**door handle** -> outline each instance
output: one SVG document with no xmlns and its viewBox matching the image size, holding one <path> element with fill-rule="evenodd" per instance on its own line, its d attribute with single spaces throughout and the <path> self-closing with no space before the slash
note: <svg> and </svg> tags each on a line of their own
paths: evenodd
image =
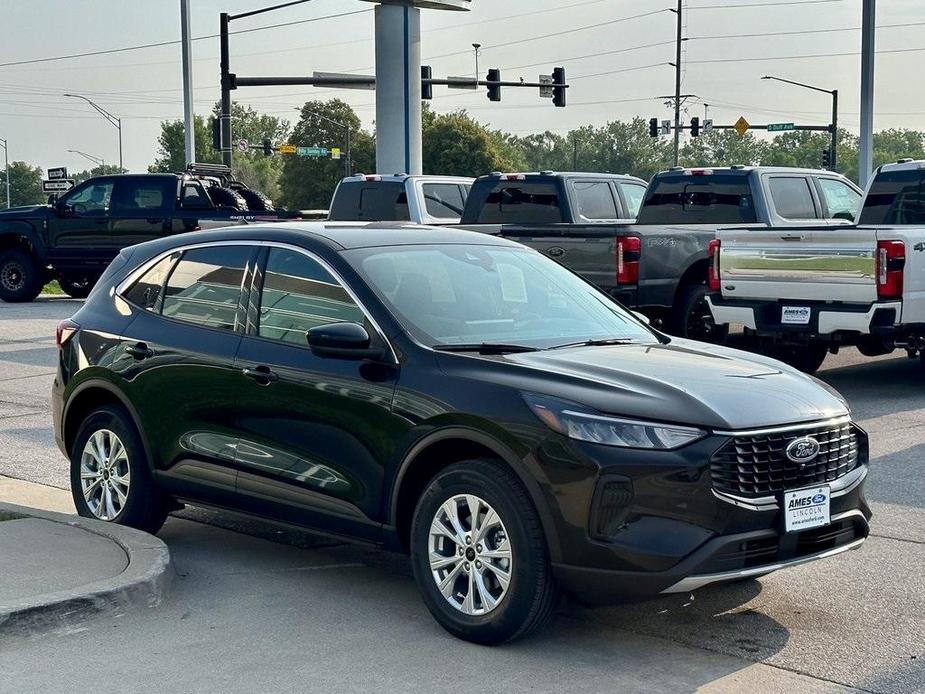
<svg viewBox="0 0 925 694">
<path fill-rule="evenodd" d="M 242 372 L 245 376 L 254 380 L 261 385 L 267 385 L 279 381 L 279 376 L 268 367 L 263 365 L 259 366 L 243 368 Z"/>
<path fill-rule="evenodd" d="M 154 351 L 149 348 L 144 342 L 140 342 L 133 345 L 126 347 L 126 353 L 130 355 L 134 358 L 139 361 L 150 358 L 154 356 Z"/>
</svg>

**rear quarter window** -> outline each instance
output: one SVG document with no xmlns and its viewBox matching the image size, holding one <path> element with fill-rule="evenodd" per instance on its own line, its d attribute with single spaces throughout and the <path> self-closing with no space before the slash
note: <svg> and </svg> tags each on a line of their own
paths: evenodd
<svg viewBox="0 0 925 694">
<path fill-rule="evenodd" d="M 728 224 L 757 223 L 757 217 L 750 185 L 746 175 L 727 175 L 718 174 L 701 176 L 689 175 L 676 175 L 657 177 L 652 183 L 647 193 L 637 221 L 641 224 Z"/>
</svg>

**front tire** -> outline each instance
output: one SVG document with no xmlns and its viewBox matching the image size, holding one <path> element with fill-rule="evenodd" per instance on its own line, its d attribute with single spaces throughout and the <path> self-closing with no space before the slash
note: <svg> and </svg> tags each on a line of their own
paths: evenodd
<svg viewBox="0 0 925 694">
<path fill-rule="evenodd" d="M 40 294 L 43 285 L 44 272 L 32 255 L 22 249 L 12 249 L 0 252 L 0 299 L 6 302 L 13 303 L 31 302 Z"/>
<path fill-rule="evenodd" d="M 678 304 L 678 313 L 675 320 L 674 332 L 677 336 L 708 343 L 722 345 L 728 340 L 729 326 L 725 324 L 719 325 L 715 322 L 706 299 L 711 290 L 705 284 L 687 286 L 681 293 Z"/>
<path fill-rule="evenodd" d="M 167 517 L 168 510 L 163 498 L 154 485 L 139 434 L 132 423 L 122 410 L 110 406 L 93 411 L 82 424 L 75 439 L 71 454 L 71 492 L 78 514 L 84 517 L 128 526 L 154 534 L 160 529 Z"/>
<path fill-rule="evenodd" d="M 85 299 L 89 295 L 99 278 L 95 275 L 78 277 L 74 276 L 63 276 L 59 278 L 59 284 L 64 292 L 71 297 L 77 299 Z"/>
<path fill-rule="evenodd" d="M 486 460 L 472 460 L 451 465 L 432 480 L 418 501 L 411 528 L 411 556 L 415 577 L 429 611 L 445 629 L 458 638 L 485 645 L 496 645 L 524 637 L 540 628 L 551 616 L 557 596 L 544 535 L 537 512 L 519 480 L 502 463 Z"/>
</svg>

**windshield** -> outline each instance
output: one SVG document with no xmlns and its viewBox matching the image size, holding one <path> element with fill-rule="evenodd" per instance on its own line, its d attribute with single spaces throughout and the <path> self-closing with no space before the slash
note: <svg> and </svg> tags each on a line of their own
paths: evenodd
<svg viewBox="0 0 925 694">
<path fill-rule="evenodd" d="M 925 224 L 925 177 L 922 169 L 883 171 L 877 175 L 866 196 L 859 223 L 869 225 L 894 225 Z"/>
<path fill-rule="evenodd" d="M 584 341 L 615 339 L 651 343 L 659 341 L 651 331 L 606 295 L 545 256 L 526 248 L 473 245 L 422 245 L 351 250 L 344 254 L 412 336 L 420 342 L 431 347 L 488 343 L 527 346 L 542 349 Z"/>
</svg>

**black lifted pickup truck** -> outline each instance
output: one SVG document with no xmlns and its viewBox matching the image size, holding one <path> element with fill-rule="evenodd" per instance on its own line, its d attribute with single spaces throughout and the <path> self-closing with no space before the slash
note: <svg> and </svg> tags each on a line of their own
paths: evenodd
<svg viewBox="0 0 925 694">
<path fill-rule="evenodd" d="M 195 165 L 182 174 L 127 174 L 91 178 L 46 205 L 13 208 L 0 211 L 0 299 L 7 302 L 31 302 L 49 280 L 57 279 L 65 292 L 76 298 L 85 298 L 108 264 L 123 248 L 149 240 L 183 232 L 278 218 L 271 202 L 259 193 L 234 180 L 227 168 L 214 165 Z"/>
<path fill-rule="evenodd" d="M 467 200 L 460 226 L 513 239 L 539 250 L 589 280 L 628 307 L 639 310 L 673 334 L 708 341 L 718 341 L 727 327 L 715 325 L 706 300 L 710 242 L 719 228 L 764 226 L 769 227 L 848 225 L 860 209 L 861 191 L 845 177 L 829 171 L 786 168 L 737 166 L 726 168 L 676 168 L 655 175 L 647 189 L 643 180 L 623 175 L 580 173 L 496 173 L 476 179 Z"/>
</svg>

